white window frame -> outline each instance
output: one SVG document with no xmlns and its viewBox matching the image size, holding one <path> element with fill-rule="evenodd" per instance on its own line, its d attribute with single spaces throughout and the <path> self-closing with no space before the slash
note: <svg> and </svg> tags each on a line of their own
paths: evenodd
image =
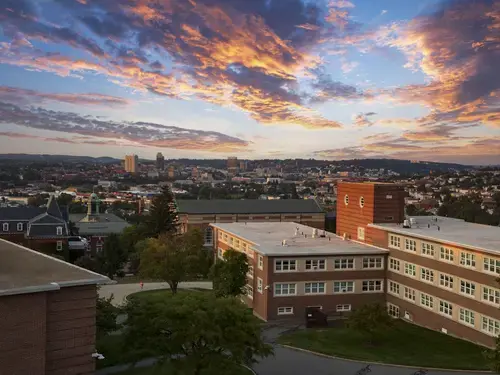
<svg viewBox="0 0 500 375">
<path fill-rule="evenodd" d="M 381 280 L 363 280 L 362 283 L 362 292 L 365 293 L 371 293 L 382 292 L 383 290 L 383 281 Z"/>
<path fill-rule="evenodd" d="M 349 196 L 346 194 L 344 197 L 344 204 L 347 206 L 349 203 Z"/>
<path fill-rule="evenodd" d="M 362 262 L 362 268 L 365 269 L 383 269 L 383 258 L 379 256 L 375 256 L 377 257 L 363 257 Z"/>
<path fill-rule="evenodd" d="M 389 280 L 389 284 L 388 293 L 393 295 L 398 296 L 400 295 L 400 289 L 401 291 L 400 285 L 399 283 Z"/>
<path fill-rule="evenodd" d="M 453 290 L 455 280 L 453 276 L 447 274 L 441 273 L 440 272 L 439 281 L 439 285 L 444 288 L 449 290 Z"/>
<path fill-rule="evenodd" d="M 294 313 L 294 308 L 292 307 L 278 307 L 277 311 L 277 315 L 293 315 Z"/>
<path fill-rule="evenodd" d="M 317 295 L 326 294 L 326 282 L 307 282 L 305 283 L 304 284 L 304 294 L 307 295 Z"/>
<path fill-rule="evenodd" d="M 459 288 L 460 294 L 464 295 L 468 297 L 475 298 L 476 289 L 476 284 L 470 281 L 461 279 L 460 280 Z"/>
<path fill-rule="evenodd" d="M 250 266 L 249 264 L 248 269 L 247 275 L 248 277 L 253 279 L 254 277 L 254 268 L 251 264 Z"/>
<path fill-rule="evenodd" d="M 404 262 L 404 274 L 409 277 L 416 278 L 417 272 L 417 268 L 415 264 L 408 262 Z"/>
<path fill-rule="evenodd" d="M 56 228 L 56 235 L 62 235 L 63 231 L 63 228 L 59 226 L 57 227 Z"/>
<path fill-rule="evenodd" d="M 482 316 L 481 323 L 481 331 L 482 331 L 487 334 L 494 337 L 498 337 L 500 334 L 500 321 L 489 317 L 487 316 Z"/>
<path fill-rule="evenodd" d="M 472 253 L 461 251 L 460 254 L 460 265 L 464 267 L 469 268 L 475 269 L 476 267 L 476 255 Z"/>
<path fill-rule="evenodd" d="M 357 239 L 360 240 L 365 240 L 365 228 L 363 227 L 358 227 L 357 230 Z"/>
<path fill-rule="evenodd" d="M 333 286 L 333 293 L 341 294 L 345 294 L 354 293 L 355 291 L 355 285 L 354 281 L 334 281 Z M 335 290 L 338 289 L 338 291 Z"/>
<path fill-rule="evenodd" d="M 24 229 L 24 224 L 22 223 L 17 223 L 17 231 L 23 231 Z"/>
<path fill-rule="evenodd" d="M 257 278 L 257 288 L 258 292 L 262 294 L 263 292 L 263 280 L 261 278 Z"/>
<path fill-rule="evenodd" d="M 204 246 L 213 245 L 214 236 L 213 229 L 211 226 L 207 226 L 209 227 L 205 228 L 204 235 Z"/>
<path fill-rule="evenodd" d="M 482 286 L 482 301 L 496 306 L 500 306 L 500 290 L 486 286 Z"/>
<path fill-rule="evenodd" d="M 421 242 L 421 253 L 422 255 L 427 257 L 434 258 L 435 256 L 435 251 L 434 244 L 429 243 L 425 242 Z"/>
<path fill-rule="evenodd" d="M 435 276 L 434 270 L 423 267 L 421 267 L 420 270 L 420 280 L 427 283 L 433 284 L 435 279 L 434 274 Z"/>
<path fill-rule="evenodd" d="M 390 257 L 389 260 L 389 269 L 395 272 L 400 272 L 401 267 L 400 263 L 401 263 L 399 259 L 394 258 Z"/>
<path fill-rule="evenodd" d="M 295 259 L 275 259 L 274 262 L 274 272 L 277 273 L 296 272 L 298 269 L 297 264 L 297 260 Z"/>
<path fill-rule="evenodd" d="M 223 249 L 219 247 L 217 250 L 217 257 L 222 260 L 223 260 Z"/>
<path fill-rule="evenodd" d="M 9 231 L 9 223 L 3 223 L 2 226 L 2 230 L 5 232 Z"/>
<path fill-rule="evenodd" d="M 389 248 L 400 249 L 401 247 L 401 236 L 398 236 L 393 234 L 389 234 L 388 245 Z"/>
<path fill-rule="evenodd" d="M 405 238 L 405 250 L 407 251 L 416 252 L 417 248 L 417 244 L 416 240 L 411 239 L 409 238 Z"/>
<path fill-rule="evenodd" d="M 454 306 L 450 302 L 442 300 L 439 300 L 439 305 L 438 310 L 440 314 L 449 318 L 452 318 L 453 316 L 453 308 Z"/>
<path fill-rule="evenodd" d="M 352 258 L 336 258 L 338 259 L 334 259 L 334 270 L 341 270 L 350 269 L 354 269 L 355 267 L 354 259 Z"/>
<path fill-rule="evenodd" d="M 264 266 L 263 256 L 259 254 L 258 257 L 258 269 L 263 270 Z"/>
<path fill-rule="evenodd" d="M 454 262 L 454 253 L 453 249 L 447 247 L 441 246 L 440 249 L 440 260 L 445 262 L 452 263 Z"/>
<path fill-rule="evenodd" d="M 336 312 L 346 312 L 351 311 L 352 307 L 351 304 L 339 304 L 337 305 L 336 306 Z"/>
<path fill-rule="evenodd" d="M 487 257 L 483 257 L 483 271 L 495 275 L 500 275 L 500 258 Z"/>
<path fill-rule="evenodd" d="M 471 310 L 462 308 L 459 308 L 459 312 L 458 317 L 460 322 L 466 325 L 474 327 L 475 325 L 475 312 Z"/>
<path fill-rule="evenodd" d="M 425 308 L 432 310 L 434 309 L 434 299 L 431 295 L 424 293 L 421 292 L 420 295 L 420 305 Z"/>
<path fill-rule="evenodd" d="M 405 286 L 404 288 L 403 295 L 404 299 L 413 303 L 416 303 L 416 290 Z"/>
<path fill-rule="evenodd" d="M 363 208 L 365 204 L 365 200 L 363 196 L 362 195 L 359 199 L 359 205 L 362 209 Z"/>
<path fill-rule="evenodd" d="M 389 303 L 387 303 L 387 311 L 390 316 L 396 319 L 398 319 L 400 316 L 400 310 L 399 306 Z"/>
<path fill-rule="evenodd" d="M 305 270 L 308 271 L 322 271 L 326 270 L 327 264 L 327 260 L 325 259 L 306 259 L 305 264 Z"/>
<path fill-rule="evenodd" d="M 63 249 L 63 242 L 61 241 L 57 241 L 56 244 L 56 251 L 62 251 Z"/>
<path fill-rule="evenodd" d="M 102 253 L 103 249 L 103 245 L 101 244 L 97 244 L 96 247 L 96 253 L 98 254 Z"/>
<path fill-rule="evenodd" d="M 275 283 L 273 289 L 273 293 L 274 297 L 278 297 L 295 296 L 297 295 L 297 284 L 295 283 Z M 283 293 L 284 290 L 286 290 L 286 294 Z M 292 293 L 289 291 L 293 290 L 293 292 Z M 280 293 L 277 293 L 279 289 Z"/>
</svg>

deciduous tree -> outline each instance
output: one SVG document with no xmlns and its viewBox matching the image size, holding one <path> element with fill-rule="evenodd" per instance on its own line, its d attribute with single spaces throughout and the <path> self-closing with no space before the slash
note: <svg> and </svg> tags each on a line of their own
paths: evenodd
<svg viewBox="0 0 500 375">
<path fill-rule="evenodd" d="M 347 322 L 348 327 L 361 333 L 366 335 L 367 339 L 370 344 L 373 344 L 379 336 L 381 334 L 393 324 L 394 320 L 389 315 L 385 307 L 381 304 L 366 304 L 353 311 Z"/>
<path fill-rule="evenodd" d="M 112 294 L 109 298 L 101 297 L 97 296 L 96 309 L 96 332 L 98 338 L 104 336 L 117 330 L 119 327 L 117 320 L 119 309 L 111 304 L 114 298 Z"/>
<path fill-rule="evenodd" d="M 216 295 L 218 297 L 238 296 L 246 293 L 247 275 L 249 268 L 248 260 L 246 254 L 231 249 L 224 252 L 222 260 L 218 259 L 212 267 L 211 276 L 213 283 L 213 288 Z"/>
</svg>

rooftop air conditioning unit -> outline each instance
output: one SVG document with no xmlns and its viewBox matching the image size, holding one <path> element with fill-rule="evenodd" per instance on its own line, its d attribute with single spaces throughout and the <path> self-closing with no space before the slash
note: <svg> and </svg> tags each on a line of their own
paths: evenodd
<svg viewBox="0 0 500 375">
<path fill-rule="evenodd" d="M 417 220 L 414 218 L 410 218 L 410 225 L 412 225 L 412 226 L 417 224 Z"/>
<path fill-rule="evenodd" d="M 403 228 L 411 228 L 411 225 L 409 220 L 405 219 L 403 223 Z"/>
</svg>

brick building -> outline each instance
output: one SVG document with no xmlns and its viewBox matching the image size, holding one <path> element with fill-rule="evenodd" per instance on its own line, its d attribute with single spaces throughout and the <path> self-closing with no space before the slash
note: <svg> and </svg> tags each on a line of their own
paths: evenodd
<svg viewBox="0 0 500 375">
<path fill-rule="evenodd" d="M 288 199 L 286 200 L 178 200 L 177 205 L 180 227 L 183 232 L 193 228 L 199 228 L 205 232 L 205 242 L 207 246 L 212 246 L 213 242 L 213 236 L 212 229 L 208 224 L 213 223 L 252 222 L 267 222 L 271 223 L 282 222 L 295 222 L 314 227 L 319 229 L 323 229 L 325 224 L 325 214 L 317 202 L 313 200 Z"/>
<path fill-rule="evenodd" d="M 94 373 L 96 360 L 91 356 L 95 351 L 95 331 L 97 284 L 109 282 L 108 278 L 10 242 L 0 239 L 0 333 L 0 374 L 12 375 L 90 375 Z"/>
<path fill-rule="evenodd" d="M 487 346 L 492 346 L 500 333 L 500 287 L 496 279 L 500 276 L 500 228 L 470 223 L 461 220 L 434 216 L 404 217 L 404 190 L 402 186 L 392 184 L 340 182 L 338 186 L 337 213 L 337 235 L 325 233 L 325 237 L 305 238 L 302 234 L 312 233 L 312 228 L 290 223 L 247 224 L 241 223 L 212 223 L 217 239 L 214 247 L 219 257 L 228 247 L 247 252 L 253 270 L 249 278 L 249 294 L 246 301 L 262 319 L 271 320 L 286 315 L 302 319 L 305 307 L 319 305 L 325 312 L 355 308 L 361 304 L 372 301 L 385 302 L 391 316 Z M 339 293 L 339 289 L 348 285 L 350 293 Z M 299 227 L 298 234 L 291 232 L 294 227 Z"/>
<path fill-rule="evenodd" d="M 0 207 L 0 238 L 23 245 L 35 250 L 50 254 L 62 252 L 67 243 L 67 239 L 69 235 L 67 224 L 65 220 L 54 196 L 50 196 L 46 207 Z"/>
</svg>

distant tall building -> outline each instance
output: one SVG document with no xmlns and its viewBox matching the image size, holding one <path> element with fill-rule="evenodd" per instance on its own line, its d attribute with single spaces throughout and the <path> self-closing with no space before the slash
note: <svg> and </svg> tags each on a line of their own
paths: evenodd
<svg viewBox="0 0 500 375">
<path fill-rule="evenodd" d="M 137 155 L 131 154 L 133 155 L 126 155 L 125 158 L 125 170 L 130 173 L 136 173 L 138 170 L 139 163 Z"/>
<path fill-rule="evenodd" d="M 234 174 L 238 172 L 238 168 L 239 166 L 237 157 L 228 157 L 227 162 L 227 169 L 230 174 Z"/>
<path fill-rule="evenodd" d="M 239 167 L 240 171 L 246 171 L 247 167 L 247 162 L 243 160 L 239 162 Z"/>
<path fill-rule="evenodd" d="M 175 176 L 175 167 L 173 166 L 169 166 L 168 169 L 168 177 L 170 178 L 174 178 Z"/>
<path fill-rule="evenodd" d="M 165 159 L 162 153 L 160 152 L 158 152 L 156 158 L 156 166 L 157 170 L 164 170 L 165 164 Z"/>
</svg>

